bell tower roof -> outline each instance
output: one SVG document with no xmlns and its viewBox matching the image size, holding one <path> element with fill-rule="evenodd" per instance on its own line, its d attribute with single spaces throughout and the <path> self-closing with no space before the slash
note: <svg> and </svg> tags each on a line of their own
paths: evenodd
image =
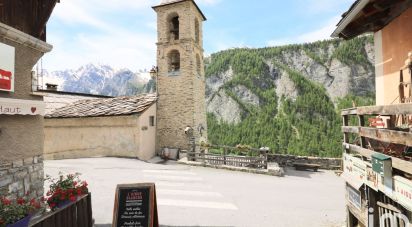
<svg viewBox="0 0 412 227">
<path fill-rule="evenodd" d="M 160 5 L 153 6 L 152 8 L 154 9 L 165 6 L 179 3 L 183 2 L 190 1 L 195 5 L 199 12 L 202 16 L 204 21 L 206 21 L 207 20 L 205 16 L 198 6 L 194 0 L 161 0 L 159 4 Z"/>
</svg>

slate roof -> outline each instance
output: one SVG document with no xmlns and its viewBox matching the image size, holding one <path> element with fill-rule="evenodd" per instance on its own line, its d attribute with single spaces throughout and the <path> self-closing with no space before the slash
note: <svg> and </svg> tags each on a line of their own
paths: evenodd
<svg viewBox="0 0 412 227">
<path fill-rule="evenodd" d="M 113 116 L 117 116 L 139 114 L 147 110 L 150 106 L 156 102 L 157 98 L 156 94 L 145 94 L 143 95 L 126 97 L 106 98 L 93 99 L 81 100 L 73 103 L 61 108 L 57 109 L 44 117 L 48 118 L 75 118 L 96 117 Z"/>
</svg>

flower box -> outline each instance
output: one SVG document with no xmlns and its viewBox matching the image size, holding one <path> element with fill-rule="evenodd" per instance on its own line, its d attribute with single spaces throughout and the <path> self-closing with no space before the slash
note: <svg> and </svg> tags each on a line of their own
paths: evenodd
<svg viewBox="0 0 412 227">
<path fill-rule="evenodd" d="M 31 219 L 32 215 L 29 215 L 27 216 L 22 219 L 21 219 L 13 224 L 8 224 L 7 227 L 28 227 Z"/>
</svg>

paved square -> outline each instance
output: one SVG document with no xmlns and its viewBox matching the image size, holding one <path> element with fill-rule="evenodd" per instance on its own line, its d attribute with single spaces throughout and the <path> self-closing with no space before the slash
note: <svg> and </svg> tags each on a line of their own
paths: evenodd
<svg viewBox="0 0 412 227">
<path fill-rule="evenodd" d="M 283 178 L 199 167 L 193 167 L 176 164 L 172 162 L 165 164 L 153 164 L 131 159 L 109 158 L 92 158 L 88 159 L 63 160 L 55 161 L 45 161 L 45 174 L 57 176 L 59 172 L 68 173 L 80 172 L 81 178 L 88 181 L 92 197 L 93 214 L 98 226 L 111 226 L 115 191 L 117 184 L 152 182 L 156 183 L 160 225 L 167 226 L 251 226 L 298 227 L 343 226 L 345 218 L 344 181 L 332 172 L 322 171 L 317 173 L 288 170 Z"/>
</svg>

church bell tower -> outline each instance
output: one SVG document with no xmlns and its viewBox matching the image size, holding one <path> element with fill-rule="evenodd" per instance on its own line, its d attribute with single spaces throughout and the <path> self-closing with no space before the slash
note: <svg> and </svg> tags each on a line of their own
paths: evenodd
<svg viewBox="0 0 412 227">
<path fill-rule="evenodd" d="M 162 0 L 160 4 L 153 7 L 157 14 L 158 39 L 157 44 L 157 63 L 158 67 L 157 82 L 158 101 L 157 106 L 157 152 L 164 147 L 189 150 L 194 139 L 196 143 L 203 141 L 207 141 L 207 128 L 205 94 L 205 76 L 203 58 L 203 45 L 202 24 L 206 19 L 204 15 L 194 0 Z"/>
</svg>

